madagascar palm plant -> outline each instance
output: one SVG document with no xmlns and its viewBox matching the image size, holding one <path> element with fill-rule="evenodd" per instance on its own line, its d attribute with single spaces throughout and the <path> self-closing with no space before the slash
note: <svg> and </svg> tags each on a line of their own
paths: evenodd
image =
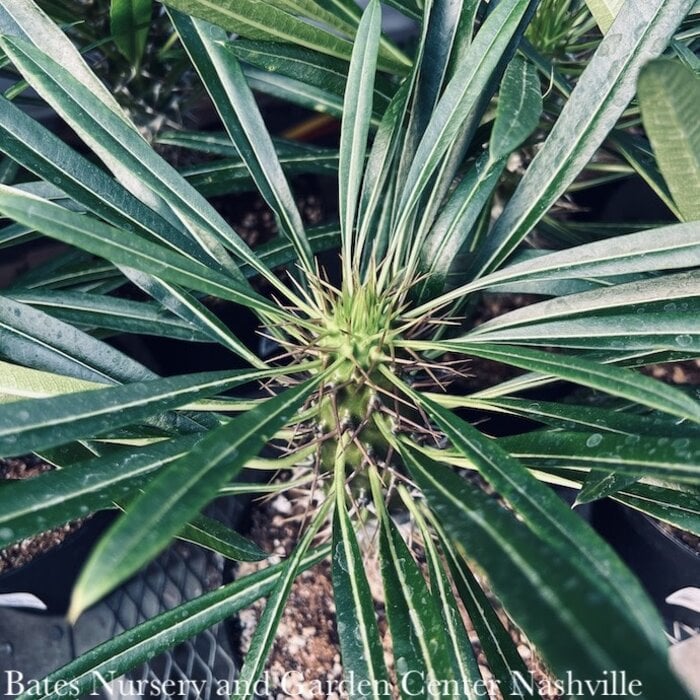
<svg viewBox="0 0 700 700">
<path fill-rule="evenodd" d="M 485 580 L 510 617 L 532 639 L 556 677 L 595 682 L 613 671 L 625 671 L 642 698 L 687 697 L 667 666 L 662 624 L 639 584 L 608 546 L 549 488 L 551 483 L 580 487 L 579 503 L 605 496 L 700 535 L 699 404 L 692 395 L 639 372 L 647 364 L 696 358 L 700 344 L 698 321 L 700 225 L 678 200 L 680 222 L 577 245 L 561 240 L 554 250 L 528 247 L 529 235 L 598 149 L 634 96 L 642 66 L 662 54 L 693 0 L 628 0 L 572 90 L 549 134 L 501 212 L 491 211 L 492 196 L 510 157 L 539 124 L 542 106 L 538 69 L 518 50 L 537 3 L 533 0 L 490 2 L 473 31 L 480 2 L 458 3 L 457 21 L 439 2 L 423 4 L 421 40 L 410 62 L 380 38 L 380 3 L 371 0 L 350 42 L 328 31 L 320 44 L 332 58 L 348 58 L 338 158 L 339 226 L 305 229 L 278 156 L 226 31 L 244 3 L 170 2 L 169 15 L 243 165 L 276 216 L 280 238 L 252 251 L 196 189 L 153 151 L 61 32 L 28 0 L 0 0 L 0 46 L 22 76 L 76 132 L 95 157 L 88 160 L 5 100 L 0 101 L 1 148 L 38 180 L 0 186 L 0 211 L 13 222 L 0 231 L 5 246 L 39 233 L 69 245 L 72 250 L 7 290 L 0 303 L 0 455 L 36 453 L 58 468 L 37 478 L 0 487 L 0 547 L 103 508 L 123 511 L 92 552 L 72 593 L 71 620 L 133 574 L 178 536 L 239 560 L 265 557 L 246 539 L 198 513 L 220 493 L 237 493 L 236 477 L 245 467 L 291 469 L 293 479 L 263 487 L 280 491 L 306 483 L 320 495 L 291 557 L 148 621 L 92 650 L 51 676 L 31 697 L 48 697 L 61 679 L 88 693 L 97 674 L 110 679 L 262 598 L 268 598 L 240 675 L 236 697 L 253 697 L 294 579 L 301 571 L 330 556 L 344 671 L 354 697 L 388 697 L 392 678 L 403 697 L 475 697 L 480 674 L 457 599 L 469 617 L 504 696 L 536 697 L 522 660 L 480 584 Z M 104 341 L 118 331 L 221 344 L 244 368 L 162 378 Z M 249 347 L 202 302 L 212 296 L 249 310 L 280 351 L 268 360 Z M 393 649 L 393 671 L 387 670 L 365 569 L 379 558 Z M 504 291 L 535 294 L 538 300 L 477 326 L 474 320 L 481 298 Z M 460 381 L 477 357 L 521 370 L 514 378 L 466 391 Z M 498 439 L 467 418 L 494 413 L 527 418 L 533 429 Z M 377 69 L 404 76 L 380 115 L 375 115 Z M 319 267 L 316 254 L 339 250 L 339 279 Z M 270 2 L 255 10 L 293 18 L 297 2 Z M 125 300 L 116 293 L 126 284 L 138 287 L 153 301 Z M 263 381 L 272 396 L 231 391 Z M 410 547 L 395 522 L 408 517 L 414 528 Z M 560 401 L 542 400 L 539 389 L 556 385 Z M 695 148 L 681 121 L 675 128 L 685 149 Z M 304 36 L 320 30 L 286 23 Z M 495 95 L 495 117 L 483 119 Z"/>
</svg>

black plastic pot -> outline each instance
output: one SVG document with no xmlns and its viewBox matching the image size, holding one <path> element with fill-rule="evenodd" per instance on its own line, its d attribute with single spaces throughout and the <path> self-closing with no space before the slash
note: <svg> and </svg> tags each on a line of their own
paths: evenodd
<svg viewBox="0 0 700 700">
<path fill-rule="evenodd" d="M 0 593 L 33 593 L 48 606 L 46 611 L 0 606 L 0 700 L 9 700 L 21 692 L 21 684 L 33 679 L 40 679 L 89 650 L 140 623 L 232 580 L 234 566 L 217 554 L 185 542 L 176 542 L 146 567 L 102 601 L 88 610 L 71 626 L 65 619 L 71 590 L 82 565 L 96 540 L 113 518 L 115 513 L 100 513 L 59 546 L 20 568 L 0 577 Z M 239 665 L 234 642 L 236 634 L 229 621 L 224 621 L 149 661 L 106 689 L 95 688 L 97 694 L 108 700 L 134 700 L 137 696 L 170 700 L 169 694 L 155 690 L 165 682 L 185 680 L 198 682 L 188 686 L 179 700 L 214 700 L 219 683 L 231 683 L 237 674 Z M 221 498 L 206 509 L 209 515 L 234 528 L 241 524 L 246 502 L 236 498 Z M 142 695 L 134 691 L 131 681 L 144 681 L 148 690 Z M 196 685 L 201 687 L 201 694 L 197 696 Z"/>
<path fill-rule="evenodd" d="M 670 634 L 674 636 L 680 624 L 700 631 L 700 612 L 680 604 L 669 604 L 669 597 L 684 589 L 698 589 L 688 591 L 688 597 L 695 598 L 700 604 L 700 555 L 684 543 L 662 528 L 653 520 L 638 512 L 620 505 L 608 499 L 593 503 L 592 514 L 592 524 L 610 543 L 639 579 L 660 611 Z"/>
<path fill-rule="evenodd" d="M 106 511 L 95 515 L 79 529 L 67 537 L 61 544 L 42 554 L 23 566 L 0 575 L 0 594 L 7 593 L 24 592 L 33 594 L 46 604 L 48 613 L 64 615 L 68 608 L 71 591 L 84 561 L 97 539 L 114 517 L 114 513 Z"/>
</svg>

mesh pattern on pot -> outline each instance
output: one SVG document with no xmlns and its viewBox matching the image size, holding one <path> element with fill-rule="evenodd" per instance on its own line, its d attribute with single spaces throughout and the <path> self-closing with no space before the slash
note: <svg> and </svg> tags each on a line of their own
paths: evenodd
<svg viewBox="0 0 700 700">
<path fill-rule="evenodd" d="M 99 604 L 84 614 L 74 628 L 75 655 L 79 655 L 100 643 L 162 612 L 220 586 L 226 578 L 225 560 L 217 554 L 193 545 L 178 541 L 142 571 Z M 207 700 L 217 697 L 217 688 L 225 682 L 229 688 L 237 673 L 229 622 L 222 622 L 167 651 L 102 688 L 102 696 L 111 700 L 130 700 L 136 698 Z M 235 524 L 240 517 L 240 505 L 233 499 L 221 499 L 207 513 L 224 523 Z"/>
</svg>

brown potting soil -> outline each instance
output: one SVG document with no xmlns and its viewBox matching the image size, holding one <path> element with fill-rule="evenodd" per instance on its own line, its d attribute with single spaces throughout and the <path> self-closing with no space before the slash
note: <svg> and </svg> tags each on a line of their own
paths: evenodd
<svg viewBox="0 0 700 700">
<path fill-rule="evenodd" d="M 329 700 L 337 700 L 348 697 L 341 682 L 343 677 L 333 598 L 333 589 L 330 563 L 326 560 L 300 575 L 294 582 L 266 668 L 270 700 L 318 698 L 321 687 Z M 252 514 L 252 527 L 249 537 L 265 550 L 273 554 L 273 561 L 289 555 L 298 539 L 300 524 L 304 522 L 308 500 L 305 496 L 290 502 L 284 495 L 258 504 Z M 367 562 L 365 570 L 374 599 L 377 619 L 387 667 L 396 689 L 390 636 L 382 599 L 382 586 L 378 560 L 374 557 Z M 491 598 L 497 613 L 510 634 L 535 682 L 543 687 L 551 677 L 534 648 L 521 631 L 511 622 L 496 600 Z M 244 659 L 265 604 L 261 599 L 240 615 L 239 649 Z M 492 678 L 487 662 L 466 612 L 460 607 L 466 628 L 474 647 L 481 674 L 485 681 Z M 238 578 L 269 566 L 269 561 L 240 564 L 237 574 Z M 560 695 L 544 692 L 541 697 L 547 700 L 559 700 Z M 495 692 L 491 700 L 501 700 L 501 696 Z"/>
<path fill-rule="evenodd" d="M 4 549 L 0 549 L 0 574 L 28 563 L 37 556 L 51 549 L 64 541 L 68 535 L 79 529 L 83 521 L 76 521 L 20 541 Z M 29 479 L 51 469 L 50 465 L 34 457 L 28 457 L 21 459 L 0 459 L 0 488 L 2 488 L 2 480 Z"/>
</svg>

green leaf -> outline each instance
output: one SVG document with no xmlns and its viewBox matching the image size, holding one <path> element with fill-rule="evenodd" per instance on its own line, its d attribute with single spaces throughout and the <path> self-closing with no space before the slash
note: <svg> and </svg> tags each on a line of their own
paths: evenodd
<svg viewBox="0 0 700 700">
<path fill-rule="evenodd" d="M 535 303 L 501 315 L 479 326 L 469 334 L 472 338 L 482 334 L 488 335 L 505 329 L 526 327 L 531 324 L 554 321 L 569 317 L 578 317 L 579 322 L 592 322 L 619 315 L 620 311 L 634 312 L 644 319 L 650 333 L 654 331 L 655 325 L 651 317 L 662 307 L 666 319 L 689 323 L 687 331 L 692 334 L 694 307 L 700 297 L 700 271 L 695 271 L 680 273 L 614 285 Z"/>
<path fill-rule="evenodd" d="M 524 434 L 499 439 L 499 444 L 519 459 L 531 462 L 579 466 L 605 471 L 613 470 L 621 475 L 638 478 L 648 476 L 670 481 L 682 481 L 700 485 L 700 439 L 684 437 L 650 437 L 635 435 L 622 436 L 609 433 L 590 433 L 555 431 L 535 431 Z"/>
<path fill-rule="evenodd" d="M 350 35 L 355 31 L 357 24 L 353 17 L 330 11 L 325 8 L 323 4 L 313 0 L 264 0 L 265 4 L 278 8 L 287 12 L 291 15 L 305 18 L 315 20 L 317 24 L 336 29 L 338 33 Z"/>
<path fill-rule="evenodd" d="M 380 210 L 385 188 L 394 173 L 394 163 L 401 143 L 402 125 L 408 108 L 410 91 L 415 79 L 415 72 L 412 73 L 394 95 L 379 124 L 365 168 L 358 212 L 358 241 L 356 247 L 356 255 L 362 254 L 362 259 L 366 264 L 371 253 L 376 257 L 383 252 L 379 234 L 372 236 L 373 251 L 365 250 L 370 231 L 374 230 Z"/>
<path fill-rule="evenodd" d="M 629 435 L 651 435 L 661 437 L 667 436 L 672 432 L 681 433 L 685 436 L 700 435 L 700 425 L 686 421 L 681 422 L 664 414 L 640 415 L 626 410 L 615 410 L 593 406 L 513 398 L 493 398 L 475 399 L 471 397 L 450 397 L 432 393 L 429 397 L 443 406 L 452 408 L 469 407 L 481 410 L 503 412 L 527 418 L 559 429 L 570 430 L 598 430 Z"/>
<path fill-rule="evenodd" d="M 349 31 L 354 22 L 344 21 L 351 18 L 346 14 L 341 26 L 333 19 L 334 13 L 327 13 L 317 3 L 271 0 L 227 0 L 217 3 L 206 0 L 169 0 L 166 4 L 189 15 L 206 20 L 248 39 L 280 42 L 295 45 L 337 58 L 349 60 L 352 52 L 352 43 L 337 34 L 340 26 Z M 409 60 L 387 42 L 383 42 L 379 63 L 381 69 L 394 73 L 404 74 L 410 64 Z M 330 32 L 316 20 L 323 16 L 333 28 Z"/>
<path fill-rule="evenodd" d="M 136 66 L 140 63 L 145 47 L 152 11 L 152 0 L 110 0 L 110 27 L 116 45 L 127 60 L 131 62 L 132 66 Z"/>
<path fill-rule="evenodd" d="M 5 357 L 31 367 L 82 379 L 111 384 L 128 381 L 135 382 L 157 377 L 157 375 L 126 355 L 70 325 L 33 308 L 4 297 L 0 306 L 0 350 Z"/>
<path fill-rule="evenodd" d="M 156 136 L 156 143 L 175 146 L 200 152 L 215 156 L 238 158 L 238 152 L 227 133 L 223 132 L 183 131 L 163 131 Z"/>
<path fill-rule="evenodd" d="M 131 503 L 129 509 L 110 529 L 100 541 L 82 571 L 73 593 L 69 616 L 73 619 L 137 570 L 159 552 L 182 528 L 182 523 L 192 519 L 227 480 L 231 480 L 277 431 L 292 418 L 317 385 L 317 378 L 285 392 L 207 434 L 190 452 L 159 472 L 144 492 Z"/>
<path fill-rule="evenodd" d="M 500 89 L 495 121 L 491 132 L 489 148 L 490 157 L 496 161 L 507 157 L 529 137 L 538 125 L 542 109 L 542 99 L 537 69 L 528 61 L 516 55 L 511 61 L 505 71 Z"/>
<path fill-rule="evenodd" d="M 604 34 L 608 31 L 624 3 L 624 0 L 585 0 L 589 9 L 600 29 Z"/>
<path fill-rule="evenodd" d="M 454 340 L 425 344 L 425 348 L 459 352 L 497 361 L 523 369 L 546 373 L 574 383 L 627 399 L 660 411 L 696 422 L 700 422 L 700 404 L 677 389 L 661 382 L 627 369 L 608 365 L 578 356 L 569 356 L 510 346 L 492 346 Z M 412 344 L 413 349 L 421 348 L 421 341 Z"/>
<path fill-rule="evenodd" d="M 249 85 L 253 90 L 305 108 L 314 111 L 330 115 L 338 118 L 342 117 L 342 98 L 325 90 L 320 89 L 303 82 L 284 76 L 268 72 L 249 66 L 244 66 L 243 70 Z"/>
<path fill-rule="evenodd" d="M 434 599 L 430 593 L 425 580 L 410 551 L 384 506 L 384 496 L 377 472 L 373 470 L 369 472 L 374 504 L 378 512 L 380 529 L 379 540 L 380 559 L 387 617 L 392 635 L 392 649 L 402 698 L 406 698 L 424 695 L 428 685 L 443 682 L 448 689 L 455 678 L 454 660 L 451 655 L 451 647 L 447 639 L 443 622 Z"/>
<path fill-rule="evenodd" d="M 21 696 L 23 700 L 55 700 L 52 690 L 62 683 L 74 683 L 81 695 L 95 692 L 97 674 L 109 681 L 119 677 L 129 670 L 239 612 L 270 592 L 277 582 L 285 566 L 283 562 L 256 572 L 159 615 L 132 628 L 87 652 L 48 676 L 45 684 L 39 684 L 38 692 L 28 691 Z M 308 553 L 300 563 L 299 570 L 306 570 L 328 556 L 329 547 L 325 546 Z M 42 689 L 49 689 L 48 694 Z"/>
<path fill-rule="evenodd" d="M 469 13 L 469 9 L 464 7 L 463 0 L 454 2 L 426 2 L 423 7 L 422 30 L 415 56 L 412 77 L 415 87 L 410 88 L 413 94 L 406 134 L 403 142 L 400 162 L 396 177 L 400 181 L 409 166 L 419 140 L 426 128 L 442 91 L 443 84 L 447 76 L 450 58 L 460 27 L 460 15 Z"/>
<path fill-rule="evenodd" d="M 527 633 L 557 676 L 578 679 L 599 678 L 605 669 L 626 670 L 628 676 L 641 681 L 645 698 L 656 700 L 667 698 L 671 687 L 675 697 L 688 697 L 668 668 L 663 643 L 652 647 L 647 636 L 639 633 L 639 627 L 625 614 L 621 614 L 620 600 L 591 592 L 592 577 L 584 575 L 561 550 L 554 547 L 477 487 L 461 478 L 449 468 L 422 459 L 411 464 L 410 472 L 458 550 L 474 559 L 488 576 L 492 589 L 512 618 Z M 552 624 L 558 624 L 568 631 L 565 635 L 551 635 Z"/>
<path fill-rule="evenodd" d="M 250 41 L 239 39 L 227 44 L 227 48 L 243 62 L 277 75 L 282 75 L 329 92 L 343 99 L 348 76 L 348 62 L 322 55 L 315 52 L 292 45 L 262 41 Z M 380 75 L 376 75 L 373 99 L 374 111 L 380 115 L 385 111 L 395 91 L 394 85 Z"/>
<path fill-rule="evenodd" d="M 700 128 L 697 118 L 697 106 L 700 102 L 700 76 L 679 61 L 660 59 L 644 65 L 639 77 L 638 90 L 639 100 L 644 126 L 652 145 L 660 168 L 683 219 L 687 221 L 700 219 Z"/>
<path fill-rule="evenodd" d="M 233 32 L 249 39 L 278 41 L 299 45 L 338 58 L 349 59 L 353 47 L 350 42 L 319 27 L 314 26 L 268 2 L 257 2 L 253 0 L 226 0 L 214 3 L 209 0 L 167 0 L 167 5 L 185 14 L 205 20 L 221 27 L 228 32 Z"/>
<path fill-rule="evenodd" d="M 237 680 L 242 690 L 232 694 L 232 700 L 245 700 L 255 697 L 255 688 L 274 640 L 281 616 L 290 593 L 293 582 L 299 571 L 299 567 L 319 528 L 324 522 L 334 499 L 329 497 L 318 509 L 290 558 L 284 562 L 282 571 L 269 597 L 250 644 L 246 658 Z"/>
<path fill-rule="evenodd" d="M 493 160 L 487 151 L 480 156 L 459 183 L 443 208 L 426 239 L 421 251 L 422 263 L 421 268 L 429 275 L 420 298 L 433 298 L 444 291 L 446 287 L 454 287 L 450 275 L 450 271 L 460 270 L 458 255 L 462 252 L 468 252 L 474 243 L 473 237 L 474 227 L 498 184 L 506 164 L 505 159 Z"/>
<path fill-rule="evenodd" d="M 351 684 L 355 680 L 368 680 L 369 692 L 359 694 L 360 697 L 378 698 L 388 696 L 388 674 L 384 661 L 372 596 L 364 569 L 364 564 L 355 533 L 346 509 L 344 480 L 345 474 L 344 445 L 340 440 L 335 465 L 335 491 L 336 499 L 333 524 L 332 575 L 337 624 L 345 679 Z"/>
<path fill-rule="evenodd" d="M 260 273 L 274 279 L 273 284 L 278 284 L 278 280 L 262 267 L 248 247 L 206 200 L 193 189 L 173 168 L 157 155 L 141 135 L 101 103 L 85 85 L 80 83 L 60 65 L 29 44 L 11 37 L 0 37 L 0 44 L 22 72 L 30 78 L 29 82 L 72 127 L 92 149 L 120 178 L 123 170 L 128 170 L 128 181 L 136 179 L 136 187 L 146 187 L 151 193 L 149 205 L 158 206 L 151 202 L 154 193 L 161 202 L 165 202 L 176 215 L 175 222 L 179 219 L 202 248 L 240 282 L 238 268 L 231 262 L 222 246 L 222 242 L 231 248 L 238 256 L 257 268 Z"/>
<path fill-rule="evenodd" d="M 45 372 L 0 361 L 0 396 L 12 400 L 24 398 L 44 398 L 50 396 L 93 389 L 99 389 L 111 385 L 76 378 L 53 373 Z"/>
<path fill-rule="evenodd" d="M 177 284 L 233 301 L 252 308 L 278 315 L 279 310 L 257 294 L 240 286 L 238 282 L 214 270 L 131 233 L 117 229 L 85 216 L 71 212 L 57 205 L 23 193 L 17 189 L 0 185 L 0 212 L 47 235 L 107 259 L 116 264 L 123 265 Z"/>
<path fill-rule="evenodd" d="M 267 371 L 252 370 L 241 370 L 234 372 L 206 372 L 95 390 L 95 389 L 48 398 L 41 401 L 28 400 L 0 406 L 0 456 L 22 455 L 28 452 L 67 443 L 77 439 L 87 439 L 116 428 L 140 422 L 155 414 L 187 404 L 193 400 L 226 391 L 236 386 L 270 376 Z"/>
<path fill-rule="evenodd" d="M 97 78 L 77 49 L 60 28 L 33 0 L 0 0 L 0 35 L 17 36 L 38 47 L 55 61 L 63 66 L 95 95 L 97 99 L 127 123 L 127 119 L 114 96 L 102 81 Z"/>
<path fill-rule="evenodd" d="M 261 549 L 253 542 L 216 520 L 200 514 L 187 524 L 183 530 L 179 532 L 178 538 L 188 541 L 211 550 L 233 561 L 259 561 L 268 557 L 268 553 Z"/>
<path fill-rule="evenodd" d="M 121 269 L 131 282 L 140 288 L 181 319 L 189 326 L 195 328 L 210 341 L 216 342 L 227 348 L 244 359 L 253 366 L 260 369 L 266 367 L 265 363 L 246 347 L 221 320 L 193 295 L 178 287 L 167 283 L 131 268 L 122 267 Z"/>
<path fill-rule="evenodd" d="M 509 632 L 505 627 L 466 562 L 462 559 L 432 511 L 428 510 L 431 523 L 438 535 L 454 584 L 478 638 L 479 644 L 487 660 L 489 668 L 507 697 L 536 698 L 536 693 L 531 693 L 516 680 L 518 673 L 522 678 L 527 677 L 528 671 Z"/>
<path fill-rule="evenodd" d="M 227 35 L 223 29 L 172 11 L 170 17 L 184 46 L 197 70 L 229 135 L 262 195 L 277 217 L 282 231 L 293 241 L 300 259 L 309 271 L 313 269 L 310 251 L 299 212 L 257 105 L 236 58 L 225 47 Z"/>
<path fill-rule="evenodd" d="M 4 484 L 0 492 L 0 526 L 2 530 L 1 547 L 105 508 L 112 508 L 115 502 L 127 500 L 135 489 L 143 487 L 146 477 L 156 470 L 186 454 L 202 438 L 199 434 L 169 440 L 138 450 L 122 448 L 115 453 L 90 459 L 83 459 L 67 468 L 49 471 L 33 479 L 19 480 Z"/>
<path fill-rule="evenodd" d="M 104 329 L 118 332 L 135 333 L 180 339 L 198 342 L 207 342 L 209 338 L 190 325 L 165 312 L 157 305 L 146 302 L 138 302 L 96 294 L 40 290 L 8 294 L 10 298 L 43 310 L 62 320 L 94 329 Z"/>
<path fill-rule="evenodd" d="M 351 60 L 344 100 L 339 159 L 339 201 L 343 262 L 345 282 L 352 290 L 353 283 L 352 256 L 355 220 L 364 169 L 372 101 L 381 23 L 381 7 L 378 0 L 370 0 L 359 26 Z"/>
<path fill-rule="evenodd" d="M 672 198 L 665 181 L 659 170 L 657 163 L 650 145 L 644 138 L 635 134 L 615 129 L 611 133 L 608 139 L 610 143 L 635 171 L 649 186 L 676 217 L 681 220 L 680 212 Z"/>
<path fill-rule="evenodd" d="M 471 686 L 476 689 L 476 684 L 482 678 L 471 642 L 464 624 L 461 612 L 452 591 L 451 582 L 447 575 L 443 561 L 433 539 L 433 535 L 419 508 L 403 486 L 399 486 L 400 495 L 417 524 L 420 531 L 430 576 L 431 593 L 436 602 L 446 633 L 446 637 L 450 645 L 450 654 L 454 661 L 455 675 L 464 688 Z M 471 693 L 465 692 L 464 695 L 468 697 Z"/>
<path fill-rule="evenodd" d="M 613 238 L 577 246 L 565 250 L 543 254 L 508 266 L 449 292 L 407 312 L 407 317 L 420 317 L 430 310 L 445 305 L 451 301 L 461 299 L 473 291 L 494 287 L 497 292 L 500 285 L 521 281 L 555 280 L 608 277 L 644 272 L 687 268 L 700 254 L 700 221 L 660 227 L 651 230 L 617 236 Z"/>
<path fill-rule="evenodd" d="M 589 161 L 622 114 L 635 93 L 638 74 L 643 63 L 660 54 L 694 0 L 650 0 L 641 4 L 628 2 L 622 7 L 616 23 L 622 32 L 608 33 L 591 59 L 563 108 L 545 143 L 528 168 L 518 187 L 490 232 L 485 245 L 476 258 L 471 268 L 472 276 L 491 271 L 512 254 L 515 249 Z"/>
<path fill-rule="evenodd" d="M 602 472 L 593 470 L 588 473 L 576 498 L 575 505 L 584 504 L 610 496 L 623 489 L 633 484 L 637 481 L 637 477 L 628 475 L 620 474 L 615 471 Z"/>
<path fill-rule="evenodd" d="M 407 223 L 428 183 L 457 137 L 464 122 L 476 104 L 498 65 L 513 36 L 520 25 L 530 6 L 529 0 L 505 0 L 497 5 L 482 26 L 456 70 L 456 74 L 446 86 L 418 146 L 411 166 L 406 176 L 398 206 L 401 216 L 396 229 L 401 230 Z"/>
<path fill-rule="evenodd" d="M 0 129 L 2 149 L 35 174 L 58 187 L 71 198 L 116 227 L 132 230 L 160 242 L 190 258 L 203 262 L 217 264 L 214 260 L 178 228 L 144 204 L 102 169 L 70 148 L 50 131 L 34 120 L 9 101 L 0 96 Z"/>
<path fill-rule="evenodd" d="M 289 264 L 296 260 L 296 256 L 290 243 L 285 239 L 279 237 L 255 249 L 261 260 L 272 270 Z M 309 242 L 314 253 L 336 250 L 340 244 L 340 232 L 337 223 L 313 228 L 308 231 Z M 243 266 L 242 271 L 248 277 L 254 277 L 255 271 L 247 266 Z"/>
<path fill-rule="evenodd" d="M 636 483 L 611 496 L 614 500 L 657 519 L 694 534 L 700 536 L 700 494 L 674 488 L 662 487 L 648 484 Z"/>
<path fill-rule="evenodd" d="M 424 397 L 419 397 L 419 401 L 444 432 L 454 448 L 472 462 L 482 475 L 512 506 L 528 526 L 553 549 L 572 570 L 577 570 L 580 577 L 587 580 L 590 590 L 597 590 L 599 595 L 615 602 L 620 614 L 657 649 L 664 647 L 660 634 L 658 617 L 641 588 L 621 563 L 611 548 L 554 493 L 530 475 L 525 468 L 498 445 L 467 423 Z M 409 463 L 415 465 L 418 455 L 413 452 L 409 455 Z"/>
<path fill-rule="evenodd" d="M 645 313 L 642 306 L 639 313 L 594 317 L 583 316 L 576 319 L 538 323 L 526 323 L 513 328 L 466 335 L 472 342 L 503 343 L 579 349 L 640 350 L 681 350 L 691 352 L 700 352 L 700 318 L 694 314 Z"/>
<path fill-rule="evenodd" d="M 243 161 L 238 156 L 201 164 L 189 167 L 181 171 L 188 181 L 201 193 L 207 196 L 218 196 L 243 191 L 252 191 L 255 186 Z M 337 176 L 338 166 L 338 152 L 332 149 L 325 149 L 313 147 L 286 147 L 275 144 L 280 164 L 287 177 L 299 174 L 316 173 L 322 175 Z"/>
</svg>

